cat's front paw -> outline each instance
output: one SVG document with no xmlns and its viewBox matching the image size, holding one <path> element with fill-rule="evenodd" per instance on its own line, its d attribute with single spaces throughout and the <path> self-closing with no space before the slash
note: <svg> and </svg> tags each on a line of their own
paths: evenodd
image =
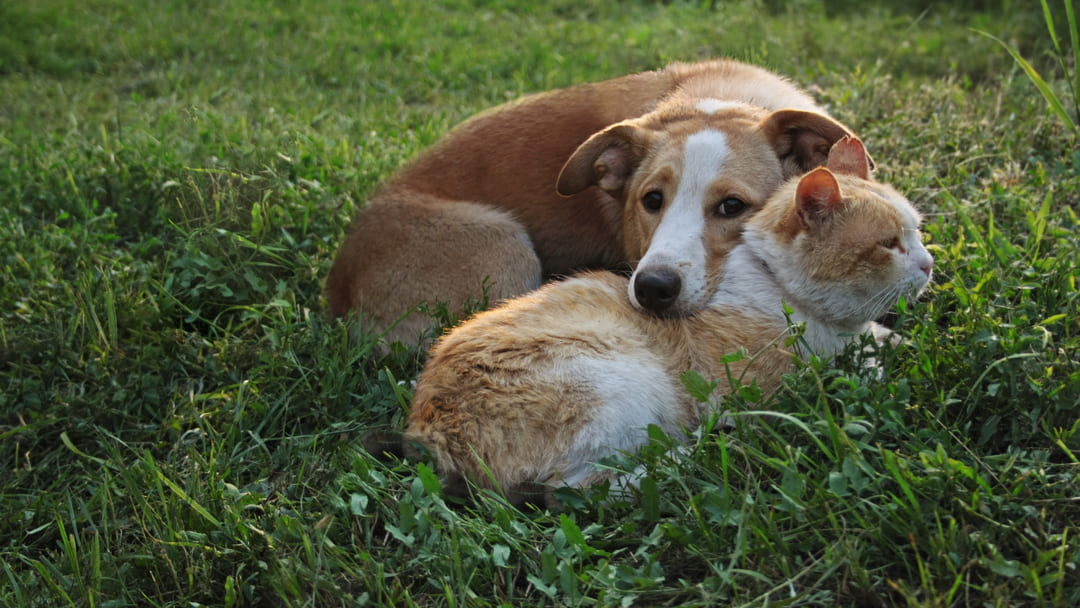
<svg viewBox="0 0 1080 608">
<path fill-rule="evenodd" d="M 859 374 L 864 378 L 881 381 L 885 379 L 885 370 L 883 366 L 877 359 L 875 355 L 876 348 L 868 346 L 863 349 L 864 357 L 861 359 L 863 364 Z M 875 341 L 879 347 L 887 344 L 895 346 L 901 342 L 902 338 L 898 335 L 894 333 L 888 328 L 876 322 L 872 322 L 870 326 L 869 330 Z"/>
<path fill-rule="evenodd" d="M 896 346 L 901 342 L 900 336 L 896 335 L 888 328 L 876 322 L 871 322 L 870 327 L 870 331 L 874 338 L 876 343 L 880 345 L 883 345 L 887 343 Z"/>
</svg>

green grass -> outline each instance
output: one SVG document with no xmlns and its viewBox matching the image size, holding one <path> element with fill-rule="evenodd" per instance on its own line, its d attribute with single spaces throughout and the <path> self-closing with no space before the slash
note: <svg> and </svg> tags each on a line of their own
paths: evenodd
<svg viewBox="0 0 1080 608">
<path fill-rule="evenodd" d="M 907 2 L 873 9 L 853 2 L 589 3 L 462 2 L 139 2 L 0 2 L 0 534 L 0 604 L 7 606 L 665 605 L 1072 606 L 1080 604 L 1080 271 L 1080 158 L 1077 139 L 992 34 L 1024 57 L 1065 104 L 1073 101 L 1039 4 Z M 566 513 L 521 513 L 490 498 L 469 509 L 448 508 L 432 473 L 423 466 L 379 463 L 360 448 L 369 428 L 401 425 L 418 362 L 405 352 L 373 357 L 370 340 L 325 317 L 320 282 L 353 214 L 381 180 L 460 119 L 520 94 L 718 54 L 755 61 L 795 78 L 864 136 L 885 178 L 921 207 L 937 263 L 935 284 L 924 297 L 897 310 L 903 344 L 877 355 L 888 366 L 885 379 L 859 377 L 853 361 L 809 365 L 764 403 L 750 390 L 730 398 L 739 423 L 730 433 L 702 433 L 687 454 L 659 435 L 641 456 L 614 458 L 612 466 L 645 465 L 650 472 L 636 504 L 603 502 L 604 491 L 568 495 Z"/>
</svg>

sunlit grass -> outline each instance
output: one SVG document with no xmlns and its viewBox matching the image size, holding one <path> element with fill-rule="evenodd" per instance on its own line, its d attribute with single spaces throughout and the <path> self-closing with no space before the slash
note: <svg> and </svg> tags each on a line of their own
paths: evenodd
<svg viewBox="0 0 1080 608">
<path fill-rule="evenodd" d="M 1049 36 L 1043 10 L 1007 2 L 986 11 L 919 2 L 873 8 L 846 2 L 598 3 L 450 2 L 151 3 L 48 1 L 0 4 L 0 506 L 0 603 L 6 606 L 665 605 L 1080 605 L 1080 337 L 1078 297 L 1080 159 L 1074 134 L 1008 51 L 975 30 L 991 33 L 1018 52 L 1067 108 L 1076 51 Z M 444 501 L 436 478 L 423 464 L 379 462 L 360 447 L 369 429 L 400 426 L 419 363 L 410 353 L 375 354 L 372 336 L 325 318 L 320 284 L 352 215 L 381 180 L 456 123 L 476 111 L 526 93 L 719 54 L 755 61 L 793 77 L 865 138 L 885 178 L 911 197 L 928 218 L 924 230 L 936 260 L 934 285 L 919 301 L 902 303 L 894 322 L 904 342 L 876 354 L 887 370 L 884 379 L 862 377 L 850 353 L 834 367 L 814 361 L 763 402 L 751 391 L 731 397 L 735 428 L 700 432 L 684 452 L 658 433 L 641 455 L 614 458 L 610 466 L 643 467 L 650 473 L 634 503 L 613 501 L 604 490 L 565 494 L 566 512 L 519 511 L 490 495 L 464 507 Z M 1057 26 L 1076 23 L 1047 3 Z"/>
</svg>

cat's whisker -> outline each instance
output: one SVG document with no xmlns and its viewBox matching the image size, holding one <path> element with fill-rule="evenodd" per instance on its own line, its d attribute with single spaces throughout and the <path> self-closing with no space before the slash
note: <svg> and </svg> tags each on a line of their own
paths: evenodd
<svg viewBox="0 0 1080 608">
<path fill-rule="evenodd" d="M 886 286 L 870 297 L 860 301 L 854 311 L 857 315 L 866 311 L 876 311 L 881 308 L 881 305 L 887 301 L 890 297 L 892 290 L 891 286 Z"/>
<path fill-rule="evenodd" d="M 905 296 L 908 291 L 915 293 L 908 285 L 900 284 L 892 284 L 884 287 L 874 295 L 863 301 L 856 310 L 857 314 L 866 311 L 870 311 L 874 314 L 866 316 L 877 317 L 891 309 L 898 302 L 900 297 Z"/>
</svg>

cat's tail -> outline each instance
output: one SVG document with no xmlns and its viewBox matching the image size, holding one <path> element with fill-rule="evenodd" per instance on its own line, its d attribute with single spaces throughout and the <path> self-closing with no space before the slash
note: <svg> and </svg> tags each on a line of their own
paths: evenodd
<svg viewBox="0 0 1080 608">
<path fill-rule="evenodd" d="M 369 454 L 382 462 L 388 462 L 404 459 L 415 455 L 415 449 L 408 445 L 400 431 L 382 430 L 375 430 L 367 434 L 361 441 L 364 450 Z"/>
<path fill-rule="evenodd" d="M 425 460 L 422 447 L 405 439 L 401 432 L 381 429 L 369 432 L 361 441 L 363 447 L 366 452 L 381 462 L 387 463 L 404 460 L 416 461 Z M 518 509 L 536 508 L 540 509 L 563 510 L 563 506 L 553 495 L 554 487 L 538 482 L 523 482 L 512 488 L 504 488 L 504 496 L 508 503 Z M 449 504 L 459 506 L 471 506 L 476 505 L 478 488 L 460 473 L 442 474 L 440 481 Z"/>
</svg>

